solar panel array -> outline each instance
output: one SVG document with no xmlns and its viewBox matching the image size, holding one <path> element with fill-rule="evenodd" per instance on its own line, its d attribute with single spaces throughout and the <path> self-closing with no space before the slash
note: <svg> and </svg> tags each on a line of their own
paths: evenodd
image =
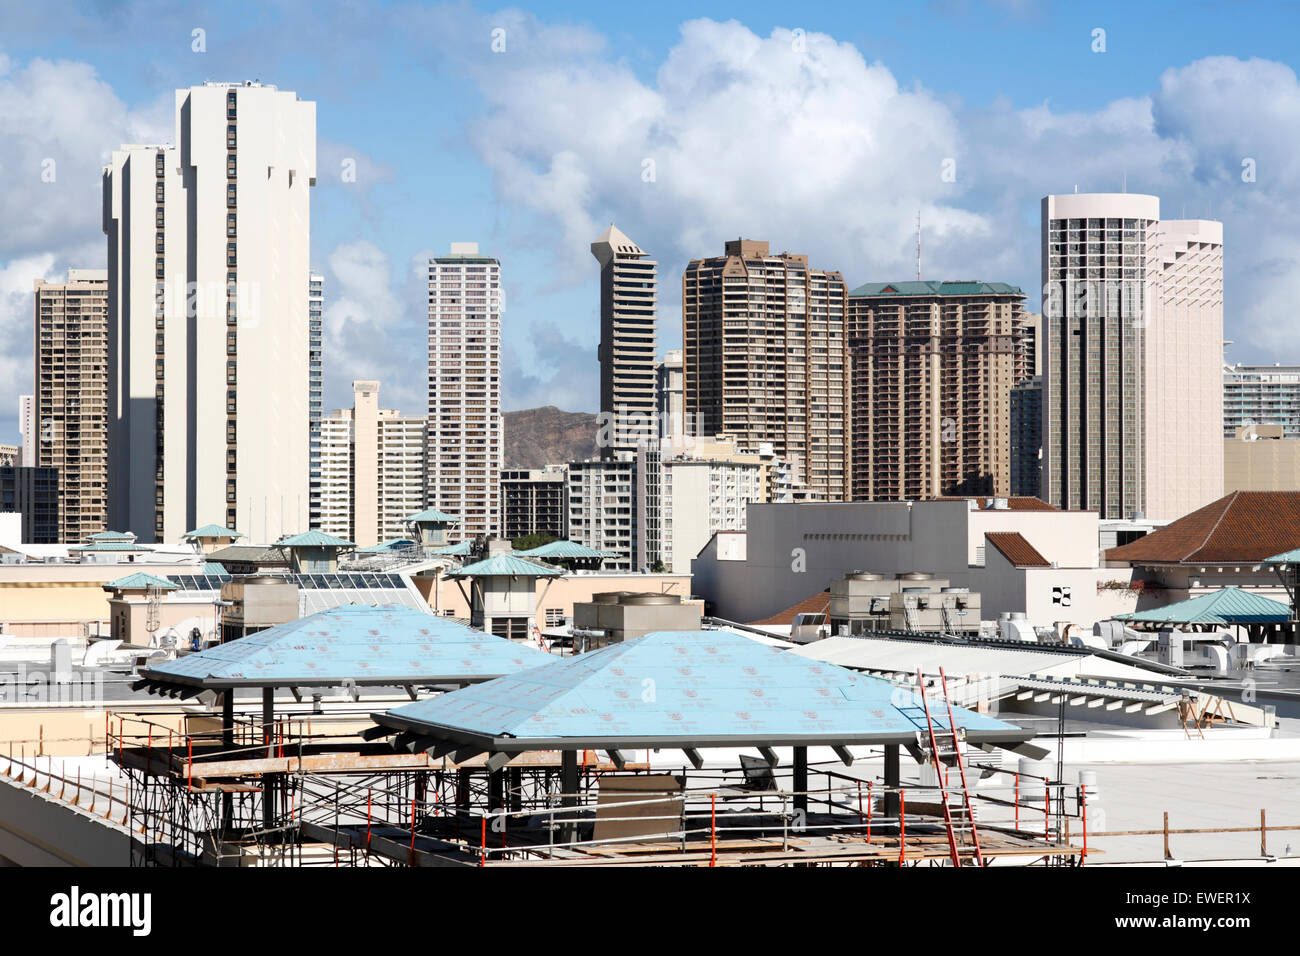
<svg viewBox="0 0 1300 956">
<path fill-rule="evenodd" d="M 284 574 L 275 576 L 304 590 L 369 589 L 406 589 L 406 582 L 400 575 L 394 574 L 367 572 L 343 572 L 324 574 Z M 207 591 L 219 591 L 222 584 L 231 580 L 231 575 L 180 574 L 168 576 L 168 580 L 186 590 Z"/>
</svg>

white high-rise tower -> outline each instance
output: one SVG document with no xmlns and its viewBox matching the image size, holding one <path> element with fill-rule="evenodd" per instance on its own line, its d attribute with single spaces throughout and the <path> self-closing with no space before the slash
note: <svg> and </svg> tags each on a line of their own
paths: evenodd
<svg viewBox="0 0 1300 956">
<path fill-rule="evenodd" d="M 1041 497 L 1062 508 L 1096 510 L 1105 518 L 1177 518 L 1221 497 L 1223 485 L 1222 384 L 1223 224 L 1206 220 L 1160 220 L 1158 197 L 1134 194 L 1067 194 L 1042 199 L 1043 352 L 1042 428 L 1043 458 Z"/>
<path fill-rule="evenodd" d="M 176 146 L 122 146 L 104 171 L 104 228 L 109 240 L 109 526 L 138 534 L 142 541 L 176 541 L 188 530 L 210 522 L 240 529 L 250 540 L 271 541 L 309 527 L 309 277 L 310 191 L 316 176 L 315 104 L 268 85 L 211 83 L 176 91 Z"/>
<path fill-rule="evenodd" d="M 451 254 L 430 260 L 428 278 L 428 319 L 429 325 L 427 505 L 460 518 L 457 534 L 463 539 L 498 534 L 500 521 L 500 476 L 502 445 L 500 366 L 501 318 L 505 305 L 499 260 L 479 254 L 477 243 L 452 243 Z"/>
</svg>

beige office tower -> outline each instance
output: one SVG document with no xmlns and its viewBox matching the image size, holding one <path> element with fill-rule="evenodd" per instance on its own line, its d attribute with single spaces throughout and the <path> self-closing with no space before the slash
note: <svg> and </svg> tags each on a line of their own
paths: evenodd
<svg viewBox="0 0 1300 956">
<path fill-rule="evenodd" d="M 602 457 L 613 457 L 620 452 L 629 452 L 659 436 L 656 424 L 657 263 L 612 224 L 590 247 L 601 268 L 601 338 L 598 352 L 601 368 L 601 427 L 597 440 Z"/>
<path fill-rule="evenodd" d="M 689 434 L 704 436 L 733 435 L 742 451 L 757 452 L 763 443 L 792 467 L 798 496 L 842 501 L 849 497 L 849 443 L 846 429 L 845 284 L 840 273 L 809 269 L 806 255 L 771 255 L 766 242 L 739 239 L 725 243 L 725 256 L 689 262 L 683 278 L 683 405 Z"/>
<path fill-rule="evenodd" d="M 321 418 L 321 455 L 320 531 L 350 540 L 361 548 L 409 536 L 405 518 L 422 510 L 425 491 L 424 459 L 427 442 L 426 420 L 379 407 L 379 381 L 355 381 L 353 408 L 333 411 Z"/>
<path fill-rule="evenodd" d="M 104 170 L 104 228 L 109 240 L 109 523 L 114 530 L 135 532 L 142 541 L 177 541 L 188 529 L 212 522 L 239 528 L 250 540 L 270 542 L 309 525 L 309 283 L 310 190 L 316 175 L 315 104 L 270 86 L 211 82 L 175 92 L 176 146 L 122 146 Z"/>
<path fill-rule="evenodd" d="M 33 465 L 58 468 L 59 512 L 59 542 L 82 543 L 87 536 L 107 529 L 107 415 L 108 381 L 107 321 L 108 282 L 105 270 L 70 269 L 66 283 L 48 283 L 37 279 L 34 290 L 35 373 Z"/>
<path fill-rule="evenodd" d="M 429 260 L 428 316 L 429 326 L 427 505 L 460 518 L 458 533 L 464 539 L 498 534 L 500 511 L 499 477 L 502 460 L 500 365 L 501 318 L 505 305 L 498 259 L 479 254 L 476 243 L 452 243 L 451 254 Z"/>
<path fill-rule="evenodd" d="M 946 496 L 977 495 L 1009 496 L 1011 487 L 1010 390 L 1030 375 L 1033 327 L 1020 289 L 1003 283 L 909 281 L 867 284 L 854 289 L 848 297 L 848 330 L 852 409 L 852 491 L 854 500 L 913 500 Z"/>
<path fill-rule="evenodd" d="M 682 349 L 668 350 L 662 359 L 656 366 L 656 403 L 659 426 L 658 431 L 659 438 L 677 439 L 686 434 L 683 410 L 683 364 Z"/>
<path fill-rule="evenodd" d="M 1104 518 L 1175 519 L 1220 497 L 1223 488 L 1222 403 L 1222 224 L 1205 220 L 1160 220 L 1158 197 L 1134 194 L 1068 194 L 1044 197 L 1042 207 L 1043 334 L 1044 338 L 1042 497 L 1061 508 L 1097 510 Z"/>
</svg>

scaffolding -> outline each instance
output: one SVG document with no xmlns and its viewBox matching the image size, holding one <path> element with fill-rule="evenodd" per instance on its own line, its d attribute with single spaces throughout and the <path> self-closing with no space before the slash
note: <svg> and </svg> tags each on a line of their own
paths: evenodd
<svg viewBox="0 0 1300 956">
<path fill-rule="evenodd" d="M 485 755 L 466 760 L 403 752 L 344 733 L 313 731 L 310 717 L 236 718 L 232 731 L 175 732 L 144 717 L 118 714 L 105 730 L 105 750 L 128 778 L 126 824 L 132 835 L 131 866 L 326 866 L 819 865 L 904 866 L 951 865 L 954 840 L 967 844 L 978 819 L 981 863 L 1083 865 L 1088 849 L 1074 845 L 1068 830 L 1086 833 L 1086 801 L 1080 788 L 990 765 L 970 764 L 977 774 L 1002 775 L 997 785 L 969 789 L 940 780 L 917 786 L 892 786 L 847 774 L 843 764 L 787 767 L 756 759 L 733 770 L 683 768 L 670 772 L 626 758 L 619 767 L 589 751 L 580 752 L 576 792 L 565 792 L 561 753 L 543 751 L 520 754 L 498 769 L 489 769 Z M 968 809 L 945 820 L 946 799 Z"/>
</svg>

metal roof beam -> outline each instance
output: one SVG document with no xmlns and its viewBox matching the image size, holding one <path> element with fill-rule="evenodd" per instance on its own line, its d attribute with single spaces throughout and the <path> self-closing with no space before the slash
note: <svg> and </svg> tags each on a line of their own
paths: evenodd
<svg viewBox="0 0 1300 956">
<path fill-rule="evenodd" d="M 695 769 L 699 770 L 703 769 L 704 761 L 699 751 L 693 748 L 682 748 L 682 752 Z"/>
</svg>

